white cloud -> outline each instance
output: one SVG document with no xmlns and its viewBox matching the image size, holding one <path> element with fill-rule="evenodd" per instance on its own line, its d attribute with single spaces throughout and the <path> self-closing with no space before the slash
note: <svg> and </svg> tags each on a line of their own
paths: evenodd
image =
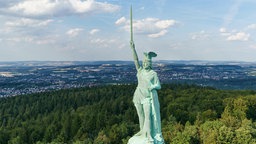
<svg viewBox="0 0 256 144">
<path fill-rule="evenodd" d="M 149 34 L 148 37 L 155 38 L 165 35 L 168 31 L 167 30 L 163 30 L 158 33 L 153 34 Z"/>
<path fill-rule="evenodd" d="M 52 43 L 51 44 L 56 42 L 56 39 L 59 37 L 56 35 L 49 35 L 47 36 L 40 37 L 36 36 L 28 36 L 18 37 L 14 37 L 3 39 L 6 41 L 8 41 L 18 43 L 23 43 L 23 42 L 27 43 L 31 43 L 40 45 L 44 44 L 48 44 Z"/>
<path fill-rule="evenodd" d="M 171 26 L 175 25 L 176 21 L 172 20 L 159 20 L 161 21 L 157 21 L 155 24 L 158 28 L 165 29 Z"/>
<path fill-rule="evenodd" d="M 234 34 L 233 34 L 227 37 L 227 40 L 230 41 L 248 41 L 248 40 L 250 36 L 251 35 L 243 32 L 239 32 Z"/>
<path fill-rule="evenodd" d="M 56 41 L 59 36 L 57 35 L 48 35 L 50 36 L 46 36 L 39 38 L 38 37 L 35 39 L 35 43 L 39 45 L 48 44 L 52 44 L 56 43 Z"/>
<path fill-rule="evenodd" d="M 147 18 L 145 19 L 137 20 L 133 20 L 133 28 L 134 33 L 143 34 L 147 35 L 149 37 L 154 38 L 159 37 L 164 35 L 168 32 L 168 28 L 169 28 L 177 24 L 177 21 L 173 20 L 161 20 L 157 18 Z M 115 24 L 121 26 L 124 30 L 129 31 L 130 29 L 130 22 L 124 17 L 122 17 L 116 21 Z"/>
<path fill-rule="evenodd" d="M 220 30 L 219 30 L 221 35 L 226 38 L 227 41 L 248 41 L 250 37 L 250 35 L 251 34 L 247 33 L 241 31 L 239 32 L 235 29 L 231 31 L 229 31 L 225 28 L 220 28 Z"/>
<path fill-rule="evenodd" d="M 97 2 L 93 0 L 82 1 L 80 0 L 69 0 L 69 1 L 72 5 L 74 9 L 75 9 L 77 13 L 83 13 L 91 11 L 97 10 L 97 12 L 113 12 L 119 9 L 119 6 L 114 5 L 106 3 L 98 2 Z"/>
<path fill-rule="evenodd" d="M 90 32 L 91 35 L 93 35 L 100 31 L 99 29 L 92 29 Z"/>
<path fill-rule="evenodd" d="M 84 30 L 80 28 L 73 28 L 75 29 L 71 29 L 66 32 L 66 34 L 70 36 L 71 37 L 75 37 L 82 31 Z"/>
<path fill-rule="evenodd" d="M 87 1 L 79 0 L 26 0 L 27 1 L 23 0 L 24 1 L 14 3 L 14 4 L 6 9 L 4 9 L 5 13 L 13 14 L 16 15 L 30 17 L 44 17 L 61 16 L 77 14 L 96 13 L 114 12 L 120 9 L 120 7 L 119 6 L 107 3 L 98 2 L 94 0 L 85 0 Z"/>
<path fill-rule="evenodd" d="M 230 36 L 231 34 L 232 33 L 228 32 L 226 28 L 223 27 L 219 29 L 220 34 L 223 36 Z"/>
<path fill-rule="evenodd" d="M 223 27 L 218 30 L 222 33 L 226 33 L 227 32 L 226 28 L 223 28 Z"/>
<path fill-rule="evenodd" d="M 24 42 L 28 43 L 29 42 L 33 42 L 33 44 L 37 44 L 38 43 L 34 41 L 39 41 L 44 39 L 45 36 L 56 34 L 57 29 L 56 31 L 55 29 L 53 30 L 52 28 L 54 20 L 50 19 L 43 20 L 41 19 L 20 18 L 18 18 L 20 17 L 9 17 L 5 19 L 4 20 L 2 24 L 2 29 L 0 29 L 0 34 L 3 39 L 3 41 L 11 43 L 12 42 Z M 20 45 L 16 46 L 19 47 L 19 46 Z"/>
<path fill-rule="evenodd" d="M 50 19 L 46 20 L 37 20 L 25 18 L 23 18 L 13 21 L 7 21 L 5 24 L 6 26 L 11 27 L 35 27 L 46 26 L 50 23 L 54 21 Z"/>
<path fill-rule="evenodd" d="M 191 39 L 196 40 L 203 40 L 209 38 L 209 34 L 203 30 L 197 33 L 193 33 L 191 37 Z"/>
<path fill-rule="evenodd" d="M 56 9 L 59 2 L 57 1 L 52 1 L 52 2 L 48 0 L 29 0 L 25 1 L 18 3 L 14 5 L 9 8 L 10 11 L 15 13 L 18 14 L 18 13 L 22 15 L 31 16 L 42 15 L 52 13 L 54 9 Z"/>
<path fill-rule="evenodd" d="M 116 25 L 120 25 L 126 23 L 126 18 L 124 17 L 122 17 L 115 22 Z"/>
<path fill-rule="evenodd" d="M 256 29 L 256 24 L 250 24 L 252 25 L 248 25 L 247 28 L 250 29 Z"/>
<path fill-rule="evenodd" d="M 112 47 L 110 46 L 117 42 L 117 40 L 115 39 L 109 39 L 95 38 L 97 39 L 92 39 L 90 40 L 91 44 L 96 44 L 98 48 L 99 47 Z"/>
</svg>

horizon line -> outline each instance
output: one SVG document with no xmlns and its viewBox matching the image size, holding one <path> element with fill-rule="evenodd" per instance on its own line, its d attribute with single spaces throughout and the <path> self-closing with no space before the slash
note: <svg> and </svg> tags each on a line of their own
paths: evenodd
<svg viewBox="0 0 256 144">
<path fill-rule="evenodd" d="M 3 62 L 100 62 L 115 61 L 132 62 L 134 61 L 132 60 L 0 60 L 1 64 Z M 256 63 L 256 60 L 254 61 L 237 60 L 188 60 L 184 59 L 176 60 L 167 60 L 164 59 L 160 60 L 153 60 L 153 62 L 166 61 L 193 61 L 210 62 L 239 62 L 252 63 Z M 142 61 L 141 59 L 140 61 Z"/>
</svg>

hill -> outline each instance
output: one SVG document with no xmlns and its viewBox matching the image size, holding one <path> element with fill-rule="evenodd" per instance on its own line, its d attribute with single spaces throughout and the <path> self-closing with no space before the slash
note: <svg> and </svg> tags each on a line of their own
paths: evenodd
<svg viewBox="0 0 256 144">
<path fill-rule="evenodd" d="M 0 144 L 14 144 L 51 143 L 84 143 L 88 144 L 93 143 L 115 144 L 126 143 L 130 137 L 138 131 L 138 120 L 136 112 L 132 102 L 132 97 L 136 86 L 134 85 L 110 85 L 106 86 L 90 87 L 63 90 L 11 97 L 5 97 L 0 99 Z M 166 143 L 180 144 L 189 143 L 193 144 L 202 143 L 206 144 L 219 143 L 256 143 L 256 92 L 249 90 L 219 90 L 208 87 L 203 87 L 192 85 L 164 84 L 159 92 L 159 99 L 161 107 L 161 112 L 163 133 Z"/>
</svg>

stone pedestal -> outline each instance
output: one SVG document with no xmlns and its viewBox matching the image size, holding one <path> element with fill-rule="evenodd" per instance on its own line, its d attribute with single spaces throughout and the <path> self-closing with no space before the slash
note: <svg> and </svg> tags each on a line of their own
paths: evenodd
<svg viewBox="0 0 256 144">
<path fill-rule="evenodd" d="M 141 136 L 134 136 L 130 138 L 128 142 L 128 144 L 154 144 L 153 140 L 152 142 L 151 142 L 147 140 L 149 139 Z"/>
<path fill-rule="evenodd" d="M 135 135 L 129 139 L 128 144 L 164 144 L 164 139 L 162 138 L 162 134 L 157 134 L 153 139 L 152 141 L 148 141 L 150 140 L 146 137 L 141 135 L 142 136 L 137 136 Z"/>
</svg>

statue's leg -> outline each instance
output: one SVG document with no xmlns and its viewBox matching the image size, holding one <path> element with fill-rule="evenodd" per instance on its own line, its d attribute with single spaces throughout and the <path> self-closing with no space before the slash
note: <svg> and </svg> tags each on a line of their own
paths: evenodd
<svg viewBox="0 0 256 144">
<path fill-rule="evenodd" d="M 149 101 L 145 103 L 144 102 L 143 107 L 145 118 L 145 120 L 143 130 L 145 134 L 146 137 L 148 137 L 149 141 L 153 141 L 153 139 L 151 135 L 151 121 L 150 114 L 151 110 L 150 110 L 151 108 L 150 101 Z"/>
<path fill-rule="evenodd" d="M 134 134 L 138 136 L 142 134 L 142 133 L 144 122 L 145 117 L 144 119 L 145 115 L 144 117 L 143 105 L 141 104 L 137 104 L 139 103 L 135 104 L 135 105 L 137 112 L 139 118 L 140 130 L 137 134 Z"/>
</svg>

